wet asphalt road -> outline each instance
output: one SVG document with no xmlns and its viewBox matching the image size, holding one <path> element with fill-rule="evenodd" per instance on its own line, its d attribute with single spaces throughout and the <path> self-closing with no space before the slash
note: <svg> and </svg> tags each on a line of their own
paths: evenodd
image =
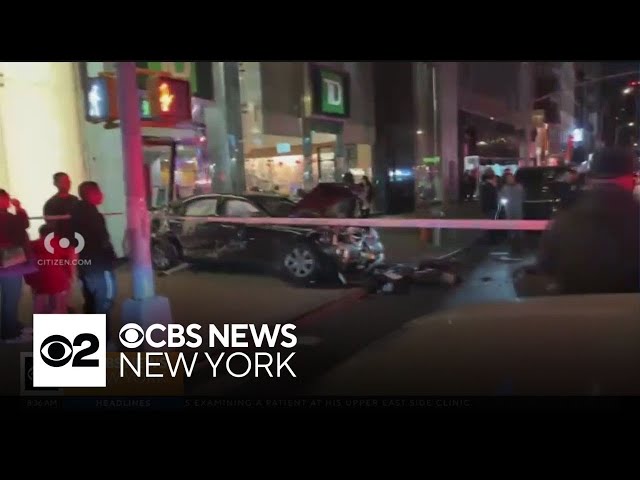
<svg viewBox="0 0 640 480">
<path fill-rule="evenodd" d="M 508 261 L 500 255 L 506 248 L 478 245 L 456 256 L 464 282 L 453 288 L 413 286 L 408 294 L 375 294 L 310 319 L 302 319 L 295 331 L 299 341 L 295 349 L 296 354 L 289 363 L 297 376 L 293 379 L 284 369 L 282 378 L 269 378 L 263 370 L 258 379 L 252 376 L 239 379 L 225 378 L 212 378 L 212 370 L 209 366 L 196 378 L 187 384 L 187 394 L 247 397 L 271 397 L 297 395 L 303 387 L 372 343 L 383 340 L 412 319 L 441 310 L 478 302 L 507 301 L 518 301 L 512 280 L 513 270 L 533 261 L 533 254 L 522 255 L 520 261 Z M 292 352 L 282 349 L 284 359 Z M 238 364 L 238 371 L 244 368 Z"/>
</svg>

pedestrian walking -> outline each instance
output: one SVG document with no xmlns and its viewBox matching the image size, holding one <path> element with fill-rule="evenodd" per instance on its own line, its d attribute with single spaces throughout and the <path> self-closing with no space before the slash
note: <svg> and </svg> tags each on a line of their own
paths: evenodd
<svg viewBox="0 0 640 480">
<path fill-rule="evenodd" d="M 117 258 L 107 229 L 104 216 L 96 208 L 103 203 L 103 194 L 98 184 L 92 181 L 82 182 L 78 188 L 80 199 L 73 208 L 71 216 L 71 224 L 74 231 L 81 235 L 85 245 L 78 253 L 78 273 L 82 283 L 84 300 L 84 313 L 102 313 L 107 314 L 107 342 L 110 343 L 110 313 L 115 301 L 116 289 L 116 281 L 114 273 L 115 263 Z"/>
<path fill-rule="evenodd" d="M 23 276 L 37 270 L 32 258 L 27 231 L 29 227 L 29 217 L 17 199 L 11 197 L 7 191 L 0 189 L 0 339 L 9 342 L 30 342 L 30 336 L 24 333 L 19 321 L 19 303 L 22 291 Z M 8 211 L 13 204 L 15 214 Z"/>
</svg>

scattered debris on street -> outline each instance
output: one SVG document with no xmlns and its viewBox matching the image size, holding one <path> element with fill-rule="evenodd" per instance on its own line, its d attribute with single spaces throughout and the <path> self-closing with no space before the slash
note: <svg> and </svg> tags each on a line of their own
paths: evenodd
<svg viewBox="0 0 640 480">
<path fill-rule="evenodd" d="M 408 294 L 412 285 L 444 287 L 450 287 L 458 284 L 463 280 L 457 272 L 457 265 L 455 260 L 447 260 L 429 259 L 421 262 L 417 265 L 400 264 L 394 265 L 380 265 L 368 272 L 366 283 L 367 291 L 371 294 L 377 293 L 388 294 Z"/>
</svg>

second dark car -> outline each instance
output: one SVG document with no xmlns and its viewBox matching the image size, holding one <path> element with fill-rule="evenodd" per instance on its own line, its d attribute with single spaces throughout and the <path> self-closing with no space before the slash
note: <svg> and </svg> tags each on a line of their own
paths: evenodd
<svg viewBox="0 0 640 480">
<path fill-rule="evenodd" d="M 524 219 L 535 220 L 547 220 L 551 218 L 558 207 L 560 202 L 562 187 L 564 183 L 563 177 L 568 172 L 568 167 L 522 167 L 517 170 L 515 175 L 517 180 L 524 188 L 525 196 L 523 207 L 523 211 Z"/>
</svg>

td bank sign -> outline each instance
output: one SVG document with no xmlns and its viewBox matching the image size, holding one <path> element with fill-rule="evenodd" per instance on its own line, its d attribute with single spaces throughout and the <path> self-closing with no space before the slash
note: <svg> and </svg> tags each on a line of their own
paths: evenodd
<svg viewBox="0 0 640 480">
<path fill-rule="evenodd" d="M 316 65 L 310 65 L 310 77 L 312 90 L 313 106 L 313 115 L 343 118 L 349 117 L 350 97 L 350 76 L 346 73 Z"/>
</svg>

